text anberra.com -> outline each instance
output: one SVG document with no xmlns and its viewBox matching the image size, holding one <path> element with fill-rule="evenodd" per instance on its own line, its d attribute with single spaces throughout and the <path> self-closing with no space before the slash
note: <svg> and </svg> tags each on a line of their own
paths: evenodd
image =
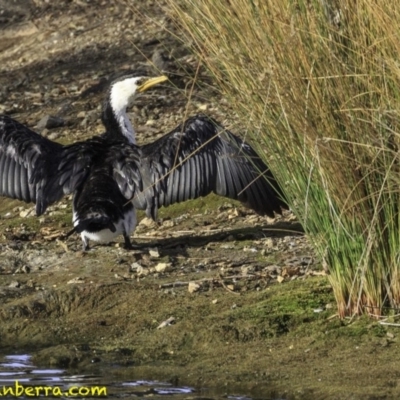
<svg viewBox="0 0 400 400">
<path fill-rule="evenodd" d="M 8 386 L 0 386 L 0 397 L 20 397 L 24 396 L 29 397 L 37 397 L 42 396 L 47 397 L 59 397 L 63 396 L 74 397 L 102 397 L 107 396 L 107 388 L 96 386 L 91 387 L 79 386 L 73 386 L 64 391 L 59 386 L 26 386 L 22 385 L 17 381 L 15 381 L 14 385 Z"/>
</svg>

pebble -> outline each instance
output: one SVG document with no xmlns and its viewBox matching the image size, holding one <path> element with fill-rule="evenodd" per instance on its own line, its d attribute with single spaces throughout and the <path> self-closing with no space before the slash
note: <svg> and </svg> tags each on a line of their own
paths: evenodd
<svg viewBox="0 0 400 400">
<path fill-rule="evenodd" d="M 258 251 L 256 248 L 254 248 L 244 247 L 243 250 L 245 252 L 250 252 L 254 253 Z"/>
<path fill-rule="evenodd" d="M 155 223 L 154 222 L 151 218 L 146 217 L 144 218 L 140 221 L 138 225 L 148 227 L 154 226 Z"/>
<path fill-rule="evenodd" d="M 175 322 L 175 318 L 173 317 L 171 317 L 161 323 L 157 328 L 158 329 L 160 329 L 171 325 Z"/>
<path fill-rule="evenodd" d="M 193 293 L 199 291 L 201 287 L 201 285 L 195 282 L 189 282 L 188 287 L 188 289 L 189 293 Z"/>
<path fill-rule="evenodd" d="M 53 132 L 47 135 L 48 139 L 53 140 L 54 140 L 58 139 L 61 135 L 61 133 L 59 132 Z"/>
<path fill-rule="evenodd" d="M 155 271 L 158 272 L 167 272 L 171 271 L 172 264 L 170 263 L 158 263 L 155 267 Z"/>
<path fill-rule="evenodd" d="M 65 123 L 64 119 L 61 118 L 56 116 L 47 115 L 41 119 L 36 126 L 37 130 L 41 131 L 44 129 L 51 129 L 60 127 L 64 125 Z"/>
<path fill-rule="evenodd" d="M 156 248 L 152 249 L 150 249 L 149 252 L 150 257 L 157 258 L 161 257 L 160 256 L 159 250 Z"/>
<path fill-rule="evenodd" d="M 165 220 L 162 225 L 164 226 L 162 227 L 165 227 L 170 228 L 175 226 L 175 222 L 172 220 Z"/>
<path fill-rule="evenodd" d="M 21 218 L 25 218 L 29 216 L 34 214 L 34 210 L 32 209 L 27 209 L 29 210 L 24 210 L 19 213 L 19 215 Z"/>
<path fill-rule="evenodd" d="M 78 284 L 84 283 L 84 279 L 81 277 L 78 277 L 74 278 L 68 281 L 67 284 L 76 284 L 80 283 Z"/>
<path fill-rule="evenodd" d="M 139 264 L 140 263 L 135 262 L 131 264 L 130 270 L 133 271 L 137 271 L 141 268 L 143 267 Z"/>
</svg>

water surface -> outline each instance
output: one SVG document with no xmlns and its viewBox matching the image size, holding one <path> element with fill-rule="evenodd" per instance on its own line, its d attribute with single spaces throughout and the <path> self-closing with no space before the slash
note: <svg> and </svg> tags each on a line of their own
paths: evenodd
<svg viewBox="0 0 400 400">
<path fill-rule="evenodd" d="M 206 389 L 198 389 L 188 386 L 176 386 L 170 383 L 151 379 L 145 380 L 130 380 L 128 376 L 122 381 L 113 378 L 111 373 L 107 373 L 95 375 L 83 374 L 72 374 L 67 370 L 55 368 L 40 368 L 34 365 L 29 354 L 13 355 L 0 356 L 0 392 L 4 395 L 4 390 L 21 391 L 31 387 L 31 393 L 36 393 L 43 397 L 53 397 L 66 398 L 71 397 L 71 392 L 75 397 L 80 393 L 79 398 L 99 398 L 98 393 L 102 394 L 106 393 L 108 398 L 150 398 L 156 400 L 179 400 L 183 399 L 202 400 L 230 399 L 235 400 L 256 400 L 256 398 L 242 394 L 234 394 L 216 395 Z M 276 397 L 265 396 L 257 398 L 278 400 Z M 29 394 L 25 392 L 18 398 L 30 398 Z M 91 392 L 98 388 L 100 392 Z"/>
</svg>

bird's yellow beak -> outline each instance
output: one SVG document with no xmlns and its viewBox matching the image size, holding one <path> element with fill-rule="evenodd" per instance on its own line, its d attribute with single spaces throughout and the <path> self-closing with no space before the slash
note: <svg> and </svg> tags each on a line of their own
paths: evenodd
<svg viewBox="0 0 400 400">
<path fill-rule="evenodd" d="M 147 90 L 155 85 L 168 80 L 168 77 L 166 76 L 160 76 L 156 77 L 150 78 L 138 87 L 138 92 L 143 92 Z"/>
</svg>

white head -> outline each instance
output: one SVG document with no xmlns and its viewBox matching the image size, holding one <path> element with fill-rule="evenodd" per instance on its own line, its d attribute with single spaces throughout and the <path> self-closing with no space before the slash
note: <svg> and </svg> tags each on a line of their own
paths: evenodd
<svg viewBox="0 0 400 400">
<path fill-rule="evenodd" d="M 123 135 L 126 136 L 131 143 L 135 143 L 134 131 L 126 112 L 127 107 L 131 105 L 136 95 L 143 92 L 157 84 L 165 81 L 169 78 L 162 76 L 150 78 L 141 76 L 142 77 L 125 77 L 113 83 L 110 88 L 109 99 L 109 103 L 112 109 L 114 115 L 119 125 Z"/>
</svg>

